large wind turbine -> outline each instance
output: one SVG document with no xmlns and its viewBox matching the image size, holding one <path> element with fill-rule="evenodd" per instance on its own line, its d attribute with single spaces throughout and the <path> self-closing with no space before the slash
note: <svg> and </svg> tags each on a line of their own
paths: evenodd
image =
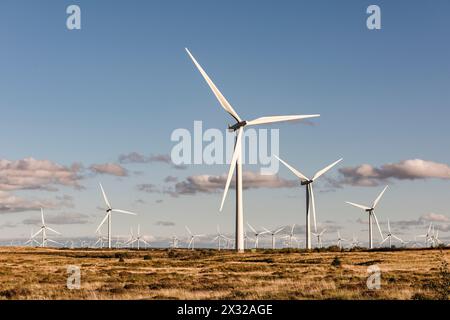
<svg viewBox="0 0 450 320">
<path fill-rule="evenodd" d="M 39 231 L 34 234 L 31 238 L 33 238 L 37 236 L 37 235 L 41 233 L 42 235 L 42 241 L 41 246 L 44 247 L 47 245 L 47 241 L 50 242 L 57 244 L 61 244 L 58 242 L 47 238 L 47 237 L 46 231 L 48 230 L 59 235 L 61 234 L 57 231 L 49 227 L 45 224 L 44 217 L 44 212 L 42 207 L 41 209 L 41 220 L 42 224 Z"/>
<path fill-rule="evenodd" d="M 227 112 L 233 117 L 236 122 L 234 125 L 228 127 L 229 130 L 237 133 L 235 146 L 222 199 L 220 209 L 221 212 L 222 210 L 232 178 L 233 174 L 236 168 L 236 177 L 235 181 L 236 185 L 236 230 L 235 237 L 236 249 L 239 253 L 244 251 L 244 225 L 243 210 L 242 187 L 242 160 L 241 156 L 242 152 L 242 140 L 244 127 L 248 126 L 265 124 L 295 120 L 318 117 L 318 114 L 310 115 L 269 116 L 258 118 L 250 121 L 242 120 L 227 100 L 222 94 L 187 48 L 186 49 L 188 54 L 203 77 L 223 108 Z"/>
<path fill-rule="evenodd" d="M 112 216 L 112 212 L 121 213 L 132 215 L 136 215 L 138 214 L 129 211 L 118 209 L 112 208 L 112 207 L 109 201 L 103 188 L 101 183 L 100 182 L 100 187 L 105 203 L 107 207 L 106 209 L 106 213 L 104 218 L 101 222 L 96 231 L 97 232 L 98 232 L 107 219 L 108 221 L 108 248 L 111 249 L 111 236 L 112 238 L 111 230 Z"/>
<path fill-rule="evenodd" d="M 328 171 L 342 160 L 342 158 L 338 160 L 324 168 L 316 172 L 311 179 L 307 177 L 302 173 L 297 170 L 275 155 L 275 157 L 289 169 L 293 173 L 301 180 L 301 185 L 304 185 L 306 190 L 306 249 L 311 249 L 311 238 L 310 215 L 310 209 L 312 209 L 314 225 L 314 230 L 317 234 L 317 229 L 315 209 L 315 201 L 313 189 L 312 185 L 317 179 Z"/>
<path fill-rule="evenodd" d="M 362 205 L 350 202 L 346 202 L 346 203 L 359 208 L 362 209 L 369 214 L 369 249 L 373 249 L 372 232 L 372 216 L 375 220 L 382 240 L 384 240 L 384 237 L 382 233 L 381 229 L 374 211 L 375 208 L 382 196 L 388 187 L 389 186 L 386 186 L 373 203 L 371 207 L 369 207 Z"/>
</svg>

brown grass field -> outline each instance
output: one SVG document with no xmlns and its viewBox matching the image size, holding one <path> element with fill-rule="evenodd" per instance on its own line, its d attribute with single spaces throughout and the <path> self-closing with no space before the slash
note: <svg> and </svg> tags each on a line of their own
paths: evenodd
<svg viewBox="0 0 450 320">
<path fill-rule="evenodd" d="M 369 251 L 360 250 L 350 251 L 328 250 L 307 252 L 303 250 L 266 250 L 237 254 L 231 251 L 203 250 L 188 251 L 184 249 L 171 250 L 165 249 L 137 250 L 71 249 L 15 248 L 2 247 L 0 251 L 0 299 L 448 299 L 450 282 L 448 263 L 450 255 L 448 248 L 436 249 L 416 249 Z M 381 270 L 381 289 L 369 290 L 366 285 L 368 265 L 377 264 Z M 81 288 L 73 290 L 67 288 L 67 265 L 78 265 L 81 269 Z"/>
</svg>

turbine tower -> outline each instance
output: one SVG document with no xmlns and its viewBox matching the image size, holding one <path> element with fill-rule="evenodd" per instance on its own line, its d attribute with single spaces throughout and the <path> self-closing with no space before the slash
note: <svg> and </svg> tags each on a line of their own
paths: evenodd
<svg viewBox="0 0 450 320">
<path fill-rule="evenodd" d="M 373 203 L 371 207 L 369 207 L 362 205 L 350 202 L 346 202 L 346 203 L 361 209 L 368 213 L 369 217 L 369 249 L 373 249 L 372 232 L 372 217 L 374 218 L 381 236 L 381 239 L 384 240 L 384 236 L 383 235 L 377 218 L 374 212 L 374 210 L 382 196 L 388 187 L 389 186 L 386 186 Z"/>
<path fill-rule="evenodd" d="M 310 215 L 310 208 L 313 215 L 314 226 L 314 230 L 317 234 L 317 229 L 315 209 L 315 201 L 313 189 L 313 184 L 318 178 L 324 174 L 341 161 L 343 160 L 342 158 L 338 160 L 324 168 L 316 172 L 311 179 L 307 177 L 302 173 L 297 170 L 275 155 L 275 159 L 276 158 L 301 180 L 301 185 L 304 185 L 306 190 L 306 249 L 311 249 L 311 238 Z"/>
<path fill-rule="evenodd" d="M 97 232 L 98 232 L 105 222 L 107 219 L 108 221 L 108 248 L 111 249 L 111 241 L 112 235 L 111 231 L 112 223 L 112 212 L 128 214 L 129 215 L 136 215 L 138 214 L 125 210 L 112 208 L 112 207 L 108 199 L 101 183 L 99 183 L 103 198 L 107 207 L 105 216 L 103 220 L 101 222 L 96 231 Z"/>
<path fill-rule="evenodd" d="M 277 116 L 271 116 L 258 118 L 250 121 L 242 120 L 227 100 L 222 94 L 187 48 L 185 49 L 193 62 L 203 77 L 225 111 L 233 117 L 236 123 L 227 129 L 236 133 L 236 139 L 235 146 L 221 203 L 220 210 L 218 211 L 222 211 L 223 206 L 232 177 L 232 176 L 236 168 L 236 177 L 235 181 L 236 185 L 236 224 L 235 241 L 236 249 L 239 253 L 244 251 L 244 223 L 243 210 L 242 187 L 242 160 L 241 156 L 242 152 L 242 140 L 244 127 L 249 126 L 265 124 L 288 121 L 317 117 L 319 116 L 318 114 L 312 115 L 299 115 Z"/>
</svg>

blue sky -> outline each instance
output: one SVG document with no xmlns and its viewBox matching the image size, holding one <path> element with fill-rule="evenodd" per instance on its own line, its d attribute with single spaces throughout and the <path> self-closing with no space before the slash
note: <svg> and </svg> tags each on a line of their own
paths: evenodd
<svg viewBox="0 0 450 320">
<path fill-rule="evenodd" d="M 103 216 L 97 208 L 102 205 L 97 183 L 102 181 L 111 198 L 118 206 L 140 212 L 139 218 L 117 217 L 113 226 L 115 234 L 124 234 L 139 222 L 145 233 L 160 237 L 176 233 L 183 236 L 185 223 L 197 232 L 212 233 L 218 223 L 229 233 L 234 229 L 233 196 L 228 198 L 224 213 L 218 215 L 221 192 L 181 195 L 175 198 L 167 194 L 142 192 L 135 187 L 140 184 L 154 184 L 159 190 L 173 186 L 163 181 L 168 176 L 178 177 L 178 182 L 199 174 L 222 175 L 228 168 L 224 165 L 209 166 L 193 165 L 181 171 L 163 162 L 120 165 L 129 171 L 125 177 L 94 174 L 87 169 L 93 164 L 118 163 L 118 155 L 136 152 L 147 156 L 169 154 L 174 144 L 169 138 L 175 128 L 193 128 L 193 120 L 202 120 L 205 128 L 224 128 L 232 121 L 223 111 L 184 51 L 184 46 L 190 49 L 240 115 L 250 118 L 274 114 L 322 114 L 312 125 L 280 124 L 281 156 L 291 164 L 309 174 L 339 158 L 345 157 L 339 168 L 369 164 L 375 167 L 412 159 L 420 159 L 445 165 L 450 163 L 448 144 L 450 107 L 450 52 L 448 14 L 450 7 L 448 1 L 266 1 L 53 1 L 2 1 L 0 5 L 0 71 L 0 135 L 0 159 L 15 161 L 30 157 L 69 167 L 74 163 L 82 163 L 84 170 L 78 183 L 85 188 L 78 190 L 66 185 L 49 183 L 55 190 L 0 190 L 23 199 L 41 201 L 69 195 L 72 206 L 59 205 L 48 208 L 48 215 L 87 214 L 82 224 L 59 224 L 59 229 L 68 236 L 91 235 Z M 367 219 L 361 213 L 345 205 L 344 200 L 371 203 L 386 182 L 392 185 L 380 204 L 379 219 L 397 221 L 416 220 L 419 230 L 429 221 L 421 216 L 432 213 L 449 217 L 448 202 L 449 178 L 444 172 L 438 178 L 378 179 L 376 188 L 344 183 L 331 191 L 324 184 L 317 197 L 318 221 L 333 221 L 347 234 L 355 233 L 365 240 L 365 225 L 356 222 L 358 218 Z M 298 188 L 261 188 L 245 190 L 245 218 L 253 224 L 271 227 L 293 223 L 304 224 L 304 191 Z M 28 235 L 30 226 L 22 221 L 38 216 L 38 211 L 5 211 L 0 213 L 1 238 Z M 66 27 L 66 6 L 78 3 L 82 12 L 82 31 L 69 31 Z M 382 13 L 382 30 L 371 31 L 366 28 L 366 7 L 378 3 Z M 154 224 L 158 221 L 172 221 L 176 226 L 162 227 Z M 399 222 L 398 231 L 409 235 L 416 233 L 414 229 L 402 229 Z M 282 167 L 279 175 L 284 179 L 294 178 Z M 338 181 L 341 174 L 336 169 L 328 176 Z M 441 221 L 442 231 L 449 230 L 449 222 Z"/>
</svg>

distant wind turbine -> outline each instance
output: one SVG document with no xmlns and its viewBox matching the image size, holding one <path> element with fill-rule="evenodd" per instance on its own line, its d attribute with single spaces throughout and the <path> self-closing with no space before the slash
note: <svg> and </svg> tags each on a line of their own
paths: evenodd
<svg viewBox="0 0 450 320">
<path fill-rule="evenodd" d="M 42 241 L 41 245 L 42 247 L 46 247 L 47 246 L 47 242 L 50 242 L 55 244 L 62 245 L 58 242 L 47 238 L 47 230 L 48 230 L 59 235 L 61 235 L 59 232 L 49 227 L 45 224 L 44 215 L 44 211 L 42 207 L 41 209 L 41 222 L 42 224 L 39 231 L 35 233 L 32 237 L 33 238 L 34 238 L 39 234 L 43 235 L 42 236 Z"/>
<path fill-rule="evenodd" d="M 266 231 L 259 232 L 248 223 L 247 224 L 248 226 L 252 231 L 254 235 L 255 239 L 255 249 L 258 249 L 259 241 L 259 236 L 268 232 Z"/>
<path fill-rule="evenodd" d="M 186 226 L 185 227 L 185 228 L 188 232 L 190 236 L 189 244 L 188 245 L 188 249 L 194 250 L 195 244 L 195 239 L 200 237 L 204 237 L 206 235 L 200 234 L 193 234 L 190 229 Z"/>
<path fill-rule="evenodd" d="M 326 230 L 327 229 L 324 229 L 320 232 L 316 232 L 318 233 L 313 232 L 312 234 L 316 237 L 317 237 L 317 241 L 319 249 L 320 248 L 322 248 L 322 236 Z"/>
<path fill-rule="evenodd" d="M 346 202 L 346 203 L 364 210 L 364 211 L 368 213 L 369 217 L 369 249 L 373 249 L 372 232 L 372 217 L 374 218 L 378 228 L 382 240 L 384 240 L 384 236 L 383 235 L 377 218 L 374 212 L 374 210 L 378 203 L 381 198 L 388 187 L 389 186 L 386 186 L 373 203 L 371 207 L 369 207 L 362 205 L 350 202 Z"/>
<path fill-rule="evenodd" d="M 389 240 L 389 248 L 392 248 L 392 238 L 393 238 L 401 242 L 402 243 L 404 243 L 404 241 L 395 235 L 391 232 L 390 223 L 389 218 L 387 221 L 388 229 L 388 233 L 386 237 L 380 244 L 381 245 L 388 240 Z"/>
<path fill-rule="evenodd" d="M 272 239 L 272 249 L 275 249 L 276 247 L 276 235 L 280 232 L 286 228 L 284 227 L 282 227 L 278 229 L 271 231 L 266 228 L 263 227 L 264 230 L 271 235 Z"/>
</svg>

